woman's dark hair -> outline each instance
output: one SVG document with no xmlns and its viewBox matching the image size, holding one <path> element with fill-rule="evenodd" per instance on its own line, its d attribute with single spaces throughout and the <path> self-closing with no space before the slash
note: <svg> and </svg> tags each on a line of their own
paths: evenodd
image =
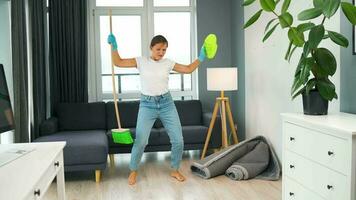
<svg viewBox="0 0 356 200">
<path fill-rule="evenodd" d="M 151 48 L 155 45 L 159 43 L 165 43 L 167 46 L 168 48 L 168 42 L 166 38 L 164 36 L 160 35 L 157 35 L 152 38 L 150 46 Z"/>
</svg>

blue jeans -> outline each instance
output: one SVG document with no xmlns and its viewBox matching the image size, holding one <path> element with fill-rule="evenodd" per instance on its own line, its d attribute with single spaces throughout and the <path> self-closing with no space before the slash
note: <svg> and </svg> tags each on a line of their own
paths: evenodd
<svg viewBox="0 0 356 200">
<path fill-rule="evenodd" d="M 169 92 L 162 95 L 157 96 L 153 96 L 141 95 L 140 103 L 137 122 L 136 129 L 136 137 L 132 149 L 131 153 L 130 170 L 136 171 L 140 162 L 145 148 L 148 143 L 149 136 L 153 125 L 157 118 L 161 120 L 164 127 L 169 136 L 172 147 L 171 148 L 171 167 L 176 170 L 178 169 L 182 158 L 183 149 L 184 145 L 182 133 L 182 129 L 179 117 L 174 103 L 170 93 Z"/>
</svg>

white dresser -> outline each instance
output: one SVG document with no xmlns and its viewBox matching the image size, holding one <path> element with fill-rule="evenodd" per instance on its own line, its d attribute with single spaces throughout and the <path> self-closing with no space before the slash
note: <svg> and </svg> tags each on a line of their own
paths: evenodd
<svg viewBox="0 0 356 200">
<path fill-rule="evenodd" d="M 282 193 L 283 200 L 356 200 L 356 196 L 355 192 L 356 188 L 356 178 L 355 174 L 356 170 L 356 115 L 344 113 L 331 114 L 324 116 L 313 116 L 301 114 L 287 113 L 282 114 L 283 124 L 283 148 L 282 152 L 283 170 Z"/>
<path fill-rule="evenodd" d="M 19 149 L 24 148 L 34 148 L 34 150 L 18 158 L 7 164 L 0 167 L 0 200 L 41 200 L 53 180 L 56 178 L 57 186 L 57 195 L 59 200 L 65 200 L 65 188 L 63 154 L 63 149 L 67 142 L 44 142 L 42 143 L 20 143 L 5 145 L 0 145 L 0 148 L 6 149 L 15 148 Z"/>
</svg>

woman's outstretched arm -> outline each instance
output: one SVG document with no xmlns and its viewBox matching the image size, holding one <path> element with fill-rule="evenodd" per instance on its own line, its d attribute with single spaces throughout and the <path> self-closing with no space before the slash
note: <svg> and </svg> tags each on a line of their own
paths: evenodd
<svg viewBox="0 0 356 200">
<path fill-rule="evenodd" d="M 200 51 L 199 57 L 195 61 L 188 65 L 184 65 L 182 64 L 176 63 L 173 69 L 175 71 L 181 73 L 187 74 L 191 73 L 198 67 L 201 62 L 203 62 L 206 56 L 205 49 L 205 47 L 203 46 Z"/>
<path fill-rule="evenodd" d="M 112 48 L 111 51 L 113 60 L 113 64 L 118 67 L 124 67 L 128 68 L 131 67 L 135 67 L 137 66 L 136 59 L 132 58 L 125 59 L 121 58 L 117 50 L 117 44 L 115 36 L 111 33 L 109 35 L 107 40 L 110 45 L 111 43 Z"/>
</svg>

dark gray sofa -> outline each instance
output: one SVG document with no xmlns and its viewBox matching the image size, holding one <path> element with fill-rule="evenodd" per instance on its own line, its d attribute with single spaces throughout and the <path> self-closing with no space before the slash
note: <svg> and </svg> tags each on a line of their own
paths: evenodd
<svg viewBox="0 0 356 200">
<path fill-rule="evenodd" d="M 198 100 L 190 100 L 186 101 L 174 101 L 180 118 L 183 132 L 184 144 L 184 150 L 191 150 L 202 149 L 204 145 L 208 128 L 212 114 L 203 112 L 201 102 Z M 171 147 L 168 135 L 165 130 L 160 120 L 157 120 L 154 124 L 149 138 L 149 142 L 145 150 L 146 152 L 159 151 L 169 151 Z M 119 105 L 120 115 L 122 127 L 129 128 L 132 134 L 133 138 L 135 138 L 135 129 L 139 106 L 139 101 L 132 101 L 130 102 L 120 102 Z M 109 139 L 109 154 L 124 153 L 130 153 L 132 145 L 126 145 L 113 143 L 110 129 L 117 127 L 114 106 L 114 102 L 109 102 L 106 104 L 107 116 L 107 124 L 108 130 L 107 134 Z M 218 119 L 215 124 L 211 137 L 210 148 L 217 148 L 221 146 L 221 133 L 217 130 L 221 130 L 220 120 Z"/>
<path fill-rule="evenodd" d="M 104 102 L 96 102 L 94 103 L 60 103 L 55 109 L 55 115 L 42 123 L 40 127 L 40 137 L 34 140 L 34 142 L 66 141 L 66 145 L 63 152 L 64 154 L 64 163 L 65 171 L 95 170 L 96 181 L 100 181 L 100 171 L 106 168 L 108 149 L 108 142 L 106 134 L 106 110 Z"/>
<path fill-rule="evenodd" d="M 112 155 L 118 153 L 130 153 L 132 145 L 113 144 L 111 133 L 111 128 L 117 128 L 114 106 L 114 102 L 96 102 L 94 103 L 65 103 L 59 104 L 55 110 L 55 115 L 41 124 L 41 137 L 37 138 L 34 142 L 60 141 L 66 141 L 67 145 L 64 149 L 64 159 L 65 171 L 92 170 L 96 170 L 96 180 L 99 181 L 100 177 L 100 171 L 106 168 L 108 154 Z M 211 113 L 206 113 L 202 111 L 202 106 L 200 100 L 191 100 L 187 101 L 175 101 L 182 126 L 184 142 L 184 149 L 189 150 L 202 149 L 204 145 L 211 117 Z M 152 129 L 148 144 L 145 150 L 146 152 L 159 151 L 168 151 L 171 147 L 168 136 L 164 129 L 160 120 L 157 120 Z M 124 102 L 119 102 L 119 107 L 122 127 L 130 129 L 134 139 L 139 105 L 139 101 L 126 101 Z M 214 127 L 209 145 L 210 148 L 217 148 L 221 146 L 220 120 L 218 118 Z"/>
</svg>

